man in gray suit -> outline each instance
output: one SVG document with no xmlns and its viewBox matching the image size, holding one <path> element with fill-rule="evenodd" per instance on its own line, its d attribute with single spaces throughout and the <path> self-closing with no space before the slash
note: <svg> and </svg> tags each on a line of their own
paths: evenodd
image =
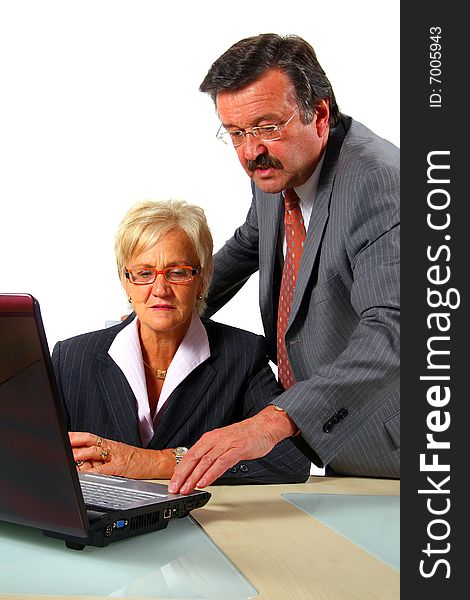
<svg viewBox="0 0 470 600">
<path fill-rule="evenodd" d="M 252 180 L 252 204 L 244 224 L 215 256 L 215 272 L 208 299 L 210 315 L 227 303 L 255 271 L 259 270 L 259 301 L 265 333 L 274 362 L 284 344 L 294 381 L 284 385 L 286 391 L 258 414 L 242 422 L 204 434 L 183 459 L 170 484 L 170 490 L 185 492 L 208 485 L 239 459 L 263 456 L 279 441 L 289 436 L 316 466 L 327 467 L 327 472 L 356 476 L 399 477 L 399 150 L 338 110 L 332 87 L 316 58 L 313 48 L 299 37 L 265 34 L 239 41 L 213 63 L 200 89 L 213 97 L 222 125 L 217 135 L 234 145 L 241 165 Z M 278 311 L 286 242 L 284 222 L 284 196 L 294 188 L 306 233 L 285 336 L 279 336 Z"/>
</svg>

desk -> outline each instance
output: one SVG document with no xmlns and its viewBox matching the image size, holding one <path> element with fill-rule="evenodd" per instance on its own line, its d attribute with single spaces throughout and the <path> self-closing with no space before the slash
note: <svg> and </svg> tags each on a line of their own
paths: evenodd
<svg viewBox="0 0 470 600">
<path fill-rule="evenodd" d="M 353 494 L 379 496 L 399 496 L 399 481 L 356 478 L 311 477 L 305 484 L 255 486 L 214 486 L 208 489 L 213 495 L 206 507 L 193 511 L 193 516 L 204 530 L 258 592 L 258 600 L 399 600 L 399 572 L 332 529 L 287 501 L 282 494 Z M 16 600 L 31 599 L 30 595 L 9 595 Z M 42 600 L 58 597 L 41 596 Z M 82 599 L 90 600 L 91 596 L 83 596 Z M 67 600 L 78 597 L 66 596 Z"/>
<path fill-rule="evenodd" d="M 208 505 L 194 513 L 197 520 L 218 546 L 258 591 L 261 600 L 399 600 L 399 572 L 331 529 L 284 500 L 280 495 L 285 493 L 362 494 L 399 496 L 399 481 L 355 478 L 311 477 L 306 484 L 268 486 L 212 487 L 213 497 Z"/>
</svg>

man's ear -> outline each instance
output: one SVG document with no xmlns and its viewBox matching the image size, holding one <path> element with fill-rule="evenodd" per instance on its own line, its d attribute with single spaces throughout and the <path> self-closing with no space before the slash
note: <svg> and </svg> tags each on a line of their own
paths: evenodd
<svg viewBox="0 0 470 600">
<path fill-rule="evenodd" d="M 329 128 L 329 106 L 328 99 L 324 100 L 324 99 L 319 101 L 316 107 L 315 120 L 315 124 L 317 131 L 317 135 L 321 138 L 325 136 L 328 132 Z"/>
</svg>

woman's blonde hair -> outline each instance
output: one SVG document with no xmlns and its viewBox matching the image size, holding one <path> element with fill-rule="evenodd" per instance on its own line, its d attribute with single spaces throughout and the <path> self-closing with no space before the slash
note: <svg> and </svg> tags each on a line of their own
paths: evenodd
<svg viewBox="0 0 470 600">
<path fill-rule="evenodd" d="M 201 274 L 203 286 L 201 294 L 202 298 L 197 297 L 196 308 L 199 314 L 203 313 L 206 305 L 205 301 L 213 269 L 213 241 L 203 209 L 182 200 L 171 199 L 166 201 L 156 201 L 146 200 L 135 203 L 129 210 L 119 225 L 115 239 L 115 254 L 119 276 L 124 286 L 126 266 L 133 257 L 147 250 L 159 241 L 170 231 L 179 228 L 187 234 L 193 245 L 200 264 L 191 266 L 201 266 Z"/>
</svg>

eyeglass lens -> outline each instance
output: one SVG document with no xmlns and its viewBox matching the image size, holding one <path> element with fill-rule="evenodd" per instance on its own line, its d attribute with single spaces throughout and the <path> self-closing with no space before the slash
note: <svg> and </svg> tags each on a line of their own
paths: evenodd
<svg viewBox="0 0 470 600">
<path fill-rule="evenodd" d="M 163 274 L 166 280 L 170 283 L 189 283 L 193 278 L 197 271 L 191 267 L 171 267 L 159 271 L 159 270 L 152 268 L 139 269 L 128 271 L 131 281 L 138 284 L 149 284 L 154 282 L 158 274 Z"/>
</svg>

